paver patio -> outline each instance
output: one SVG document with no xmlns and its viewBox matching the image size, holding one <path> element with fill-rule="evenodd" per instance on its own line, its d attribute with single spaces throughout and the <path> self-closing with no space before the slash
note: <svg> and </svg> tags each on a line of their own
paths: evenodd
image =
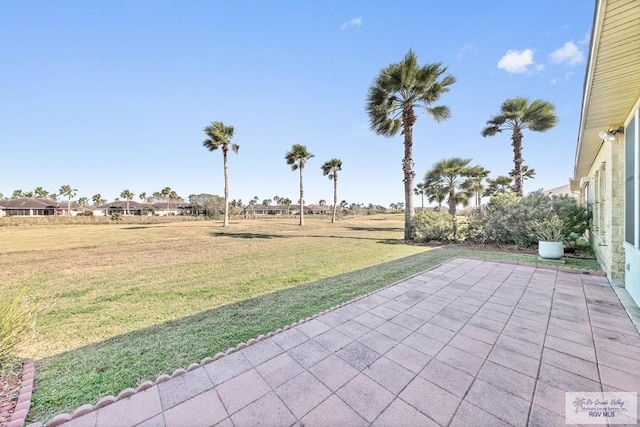
<svg viewBox="0 0 640 427">
<path fill-rule="evenodd" d="M 455 259 L 407 280 L 313 318 L 210 363 L 191 366 L 187 371 L 104 406 L 79 408 L 74 415 L 62 414 L 48 424 L 70 426 L 290 426 L 294 425 L 315 426 L 565 426 L 565 392 L 608 391 L 640 392 L 640 335 L 605 277 L 536 267 L 468 259 Z"/>
</svg>

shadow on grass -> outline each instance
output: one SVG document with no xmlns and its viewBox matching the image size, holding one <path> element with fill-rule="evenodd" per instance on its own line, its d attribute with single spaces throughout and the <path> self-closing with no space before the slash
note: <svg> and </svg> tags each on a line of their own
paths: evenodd
<svg viewBox="0 0 640 427">
<path fill-rule="evenodd" d="M 167 322 L 114 337 L 99 343 L 79 348 L 38 361 L 36 371 L 36 390 L 33 396 L 29 420 L 42 422 L 61 412 L 69 412 L 86 403 L 94 404 L 101 398 L 108 395 L 116 395 L 125 388 L 134 387 L 142 382 L 187 366 L 262 334 L 282 327 L 341 303 L 409 277 L 456 256 L 456 251 L 435 249 L 374 266 L 240 301 L 177 320 Z"/>
<path fill-rule="evenodd" d="M 122 230 L 130 230 L 139 229 L 143 229 L 152 228 L 149 226 L 133 226 L 129 227 L 123 227 Z"/>
<path fill-rule="evenodd" d="M 354 226 L 350 226 L 345 228 L 356 231 L 365 231 L 374 232 L 378 231 L 389 232 L 403 232 L 404 230 L 403 228 L 399 227 L 364 227 Z"/>
<path fill-rule="evenodd" d="M 217 237 L 226 237 L 246 239 L 262 239 L 283 238 L 287 238 L 291 236 L 271 234 L 250 233 L 216 232 L 211 234 L 212 236 Z"/>
</svg>

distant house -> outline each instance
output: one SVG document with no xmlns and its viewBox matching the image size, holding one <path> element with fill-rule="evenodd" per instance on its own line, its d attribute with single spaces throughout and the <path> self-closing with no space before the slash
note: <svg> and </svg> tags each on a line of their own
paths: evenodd
<svg viewBox="0 0 640 427">
<path fill-rule="evenodd" d="M 191 203 L 183 201 L 179 202 L 159 202 L 153 203 L 153 208 L 156 215 L 164 216 L 173 215 L 191 215 L 193 212 L 193 207 Z"/>
<path fill-rule="evenodd" d="M 117 201 L 97 206 L 93 208 L 94 215 L 99 216 L 109 216 L 114 214 L 127 215 L 145 215 L 147 214 L 144 209 L 142 204 L 134 201 Z M 128 212 L 127 209 L 127 202 L 128 204 Z"/>
<path fill-rule="evenodd" d="M 252 215 L 258 215 L 262 216 L 269 215 L 290 215 L 299 211 L 295 209 L 295 205 L 274 205 L 254 204 L 256 205 L 248 206 L 246 209 L 247 214 Z"/>
<path fill-rule="evenodd" d="M 576 192 L 571 191 L 571 187 L 569 183 L 565 185 L 546 190 L 542 190 L 542 193 L 549 196 L 555 196 L 553 195 L 560 196 L 569 196 L 577 199 L 578 197 L 578 193 Z"/>
<path fill-rule="evenodd" d="M 69 214 L 66 206 L 62 206 L 59 202 L 47 199 L 37 198 L 18 198 L 0 201 L 0 216 L 18 216 L 22 217 L 45 216 L 65 216 Z"/>
<path fill-rule="evenodd" d="M 304 207 L 305 209 L 305 214 L 316 215 L 326 215 L 331 214 L 332 210 L 332 206 L 315 204 L 311 204 Z"/>
</svg>

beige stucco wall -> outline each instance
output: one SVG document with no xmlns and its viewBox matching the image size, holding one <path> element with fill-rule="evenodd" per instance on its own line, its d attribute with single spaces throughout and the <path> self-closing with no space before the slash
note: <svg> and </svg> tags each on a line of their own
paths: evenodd
<svg viewBox="0 0 640 427">
<path fill-rule="evenodd" d="M 592 246 L 603 269 L 611 281 L 620 282 L 624 280 L 624 266 L 625 258 L 623 246 L 624 230 L 624 148 L 623 135 L 619 134 L 612 143 L 604 141 L 589 171 L 589 185 L 581 189 L 589 191 L 589 195 L 581 194 L 581 200 L 588 200 L 592 206 L 593 216 L 589 234 Z"/>
</svg>

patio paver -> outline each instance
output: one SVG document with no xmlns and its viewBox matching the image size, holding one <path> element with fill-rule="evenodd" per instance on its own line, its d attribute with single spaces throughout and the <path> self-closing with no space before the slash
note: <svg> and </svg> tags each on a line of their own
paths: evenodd
<svg viewBox="0 0 640 427">
<path fill-rule="evenodd" d="M 276 333 L 254 340 L 215 360 L 192 366 L 141 390 L 102 400 L 93 411 L 78 410 L 78 416 L 60 414 L 50 423 L 65 426 L 193 426 L 204 425 L 243 426 L 406 426 L 564 426 L 565 392 L 586 391 L 640 391 L 640 337 L 617 295 L 605 277 L 560 269 L 468 259 L 454 259 L 423 273 Z"/>
</svg>

